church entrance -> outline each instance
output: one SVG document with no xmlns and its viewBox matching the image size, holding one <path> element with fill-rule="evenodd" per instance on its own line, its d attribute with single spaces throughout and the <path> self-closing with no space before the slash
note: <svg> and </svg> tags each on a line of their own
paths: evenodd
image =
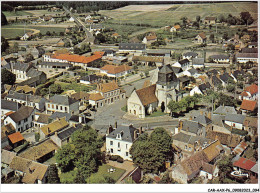
<svg viewBox="0 0 260 193">
<path fill-rule="evenodd" d="M 161 105 L 161 111 L 164 112 L 165 110 L 165 102 L 162 102 Z"/>
</svg>

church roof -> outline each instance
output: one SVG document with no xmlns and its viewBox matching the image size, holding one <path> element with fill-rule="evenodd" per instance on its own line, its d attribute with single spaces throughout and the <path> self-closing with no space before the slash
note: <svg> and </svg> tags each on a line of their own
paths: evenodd
<svg viewBox="0 0 260 193">
<path fill-rule="evenodd" d="M 155 84 L 138 90 L 136 90 L 136 92 L 140 100 L 144 106 L 145 106 L 152 103 L 157 102 L 158 100 L 155 94 L 156 86 Z"/>
<path fill-rule="evenodd" d="M 159 68 L 159 73 L 165 73 L 166 74 L 174 72 L 173 71 L 172 67 L 169 65 L 165 65 Z"/>
</svg>

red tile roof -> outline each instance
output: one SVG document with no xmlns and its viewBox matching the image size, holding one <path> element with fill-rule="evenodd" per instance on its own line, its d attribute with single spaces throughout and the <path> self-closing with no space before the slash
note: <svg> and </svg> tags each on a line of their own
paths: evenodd
<svg viewBox="0 0 260 193">
<path fill-rule="evenodd" d="M 91 93 L 89 96 L 89 100 L 90 100 L 96 101 L 101 100 L 105 98 L 99 93 Z"/>
<path fill-rule="evenodd" d="M 250 170 L 256 163 L 257 162 L 254 162 L 248 159 L 241 157 L 239 160 L 235 161 L 233 165 L 235 166 L 246 170 Z"/>
<path fill-rule="evenodd" d="M 181 28 L 180 25 L 175 25 L 174 28 L 176 29 L 180 29 Z"/>
<path fill-rule="evenodd" d="M 246 91 L 248 92 L 252 95 L 258 92 L 258 86 L 255 84 L 253 84 L 245 88 L 245 92 Z"/>
<path fill-rule="evenodd" d="M 158 99 L 155 94 L 156 86 L 155 84 L 138 90 L 136 90 L 136 92 L 143 105 L 145 106 L 147 105 L 158 101 Z"/>
<path fill-rule="evenodd" d="M 8 136 L 8 137 L 12 143 L 13 144 L 14 144 L 20 141 L 24 140 L 24 138 L 20 132 L 15 132 L 17 133 L 14 133 Z"/>
<path fill-rule="evenodd" d="M 122 65 L 118 66 L 112 65 L 105 65 L 105 66 L 100 69 L 103 70 L 107 71 L 108 74 L 115 74 L 127 71 L 133 68 L 127 65 Z"/>
<path fill-rule="evenodd" d="M 102 58 L 102 55 L 100 55 L 101 53 L 99 52 L 98 54 L 94 54 L 94 55 L 88 57 L 84 56 L 77 55 L 66 53 L 68 54 L 57 54 L 57 53 L 51 56 L 51 57 L 56 59 L 65 60 L 69 62 L 84 63 L 86 64 Z"/>
<path fill-rule="evenodd" d="M 202 32 L 198 34 L 202 39 L 206 39 L 206 36 L 204 32 Z"/>
<path fill-rule="evenodd" d="M 244 91 L 239 95 L 244 96 L 248 96 L 248 93 L 245 91 Z"/>
<path fill-rule="evenodd" d="M 255 101 L 243 100 L 240 108 L 244 110 L 253 111 L 254 111 L 257 106 L 257 101 Z"/>
<path fill-rule="evenodd" d="M 117 83 L 118 82 L 112 81 L 108 83 L 106 83 L 98 84 L 97 86 L 97 90 L 103 93 L 104 93 L 118 89 L 119 89 L 119 87 Z"/>
</svg>

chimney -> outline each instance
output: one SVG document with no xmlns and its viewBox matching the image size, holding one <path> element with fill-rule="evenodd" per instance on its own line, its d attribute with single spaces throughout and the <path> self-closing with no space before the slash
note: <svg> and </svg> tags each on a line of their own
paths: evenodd
<svg viewBox="0 0 260 193">
<path fill-rule="evenodd" d="M 115 128 L 117 128 L 117 124 L 118 125 L 116 120 L 115 124 Z"/>
<path fill-rule="evenodd" d="M 183 126 L 183 121 L 181 120 L 179 120 L 179 128 L 178 129 L 179 131 L 182 130 Z"/>
<path fill-rule="evenodd" d="M 109 135 L 113 130 L 113 127 L 110 125 L 107 132 L 108 132 Z"/>
<path fill-rule="evenodd" d="M 137 139 L 137 131 L 139 130 L 134 130 L 134 140 Z"/>
<path fill-rule="evenodd" d="M 55 132 L 55 133 L 56 138 L 58 133 L 56 132 Z"/>
<path fill-rule="evenodd" d="M 200 115 L 203 115 L 203 111 L 201 109 L 200 111 Z"/>
<path fill-rule="evenodd" d="M 142 127 L 140 127 L 139 130 L 139 135 L 143 134 L 142 133 Z"/>
<path fill-rule="evenodd" d="M 47 130 L 47 134 L 49 134 L 51 132 L 48 126 Z"/>
</svg>

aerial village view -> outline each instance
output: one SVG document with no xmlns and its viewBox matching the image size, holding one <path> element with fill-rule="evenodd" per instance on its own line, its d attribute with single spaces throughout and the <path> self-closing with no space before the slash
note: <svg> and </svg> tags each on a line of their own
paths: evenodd
<svg viewBox="0 0 260 193">
<path fill-rule="evenodd" d="M 1 1 L 1 184 L 258 184 L 258 21 L 257 2 L 173 2 L 83 1 L 40 1 Z"/>
</svg>

